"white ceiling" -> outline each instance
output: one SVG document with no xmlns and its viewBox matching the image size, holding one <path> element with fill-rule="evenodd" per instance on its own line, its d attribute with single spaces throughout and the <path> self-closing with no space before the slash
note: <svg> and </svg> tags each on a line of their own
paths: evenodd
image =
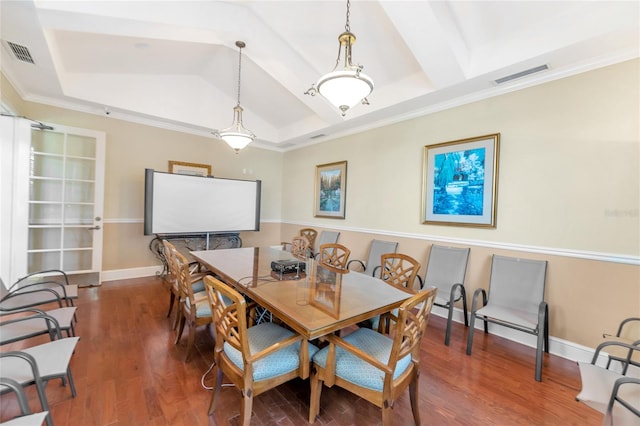
<svg viewBox="0 0 640 426">
<path fill-rule="evenodd" d="M 324 99 L 303 94 L 319 77 L 333 69 L 338 51 L 338 36 L 345 28 L 346 1 L 311 0 L 285 1 L 59 1 L 1 0 L 2 70 L 25 100 L 99 114 L 108 109 L 112 117 L 213 137 L 211 130 L 230 126 L 237 95 L 238 51 L 235 40 L 243 40 L 241 105 L 244 109 L 244 125 L 257 135 L 256 145 L 281 151 L 390 123 L 594 69 L 640 56 L 640 1 L 351 1 L 350 28 L 357 38 L 352 57 L 374 81 L 375 89 L 369 97 L 370 105 L 357 105 L 344 117 Z M 498 85 L 494 80 L 545 64 L 549 69 Z M 18 61 L 6 42 L 25 46 L 36 64 Z"/>
</svg>

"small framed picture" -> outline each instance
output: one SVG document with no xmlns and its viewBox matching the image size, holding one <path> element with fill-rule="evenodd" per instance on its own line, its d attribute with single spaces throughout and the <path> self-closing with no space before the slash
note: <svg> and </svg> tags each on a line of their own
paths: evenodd
<svg viewBox="0 0 640 426">
<path fill-rule="evenodd" d="M 496 228 L 496 211 L 500 133 L 424 146 L 422 213 L 422 224 L 432 224 L 492 228 Z"/>
<path fill-rule="evenodd" d="M 347 161 L 331 163 L 316 166 L 315 189 L 315 198 L 314 217 L 320 217 L 345 219 L 346 186 L 347 172 Z"/>
<path fill-rule="evenodd" d="M 211 176 L 211 165 L 193 163 L 176 161 L 169 161 L 169 173 L 182 174 L 196 176 L 202 176 L 204 177 Z"/>
</svg>

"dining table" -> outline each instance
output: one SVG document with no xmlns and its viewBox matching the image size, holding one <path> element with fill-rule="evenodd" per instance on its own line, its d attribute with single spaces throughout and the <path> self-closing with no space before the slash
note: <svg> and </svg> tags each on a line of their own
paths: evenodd
<svg viewBox="0 0 640 426">
<path fill-rule="evenodd" d="M 354 271 L 339 271 L 330 267 L 326 267 L 313 259 L 298 260 L 280 247 L 248 247 L 239 248 L 191 251 L 192 256 L 221 280 L 261 306 L 308 340 L 313 340 L 398 308 L 402 303 L 413 295 L 411 291 L 393 286 L 378 278 Z M 272 262 L 283 262 L 299 260 L 301 267 L 293 272 L 283 274 L 272 269 Z"/>
</svg>

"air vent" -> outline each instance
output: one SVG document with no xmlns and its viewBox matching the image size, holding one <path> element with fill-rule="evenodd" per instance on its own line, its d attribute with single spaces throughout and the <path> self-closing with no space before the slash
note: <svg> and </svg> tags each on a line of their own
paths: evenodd
<svg viewBox="0 0 640 426">
<path fill-rule="evenodd" d="M 7 41 L 8 46 L 10 47 L 14 54 L 16 58 L 20 61 L 32 64 L 36 64 L 35 63 L 27 47 Z"/>
<path fill-rule="evenodd" d="M 495 84 L 502 84 L 512 80 L 516 79 L 535 73 L 543 71 L 548 69 L 548 66 L 546 64 L 532 68 L 507 76 L 495 80 Z"/>
<path fill-rule="evenodd" d="M 309 138 L 313 140 L 314 139 L 320 138 L 326 136 L 325 134 L 319 134 L 315 135 Z"/>
</svg>

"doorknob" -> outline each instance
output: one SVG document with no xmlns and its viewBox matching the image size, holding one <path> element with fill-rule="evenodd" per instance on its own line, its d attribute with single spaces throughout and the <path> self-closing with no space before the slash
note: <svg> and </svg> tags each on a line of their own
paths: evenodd
<svg viewBox="0 0 640 426">
<path fill-rule="evenodd" d="M 99 230 L 101 229 L 100 226 L 96 225 L 96 226 L 89 228 L 86 229 L 88 230 Z"/>
</svg>

